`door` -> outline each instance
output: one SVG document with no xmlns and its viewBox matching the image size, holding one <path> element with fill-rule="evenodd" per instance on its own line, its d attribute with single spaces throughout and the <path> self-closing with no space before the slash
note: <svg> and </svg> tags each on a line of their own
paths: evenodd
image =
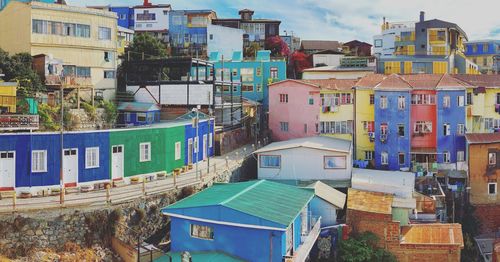
<svg viewBox="0 0 500 262">
<path fill-rule="evenodd" d="M 123 178 L 124 174 L 123 162 L 124 158 L 124 146 L 122 145 L 118 145 L 116 146 L 112 146 L 112 165 L 111 170 L 112 176 L 112 180 L 118 180 Z"/>
<path fill-rule="evenodd" d="M 12 190 L 15 186 L 15 151 L 2 151 L 4 152 L 0 152 L 0 190 L 5 189 Z"/>
<path fill-rule="evenodd" d="M 72 149 L 64 149 L 63 158 L 63 175 L 65 185 L 71 187 L 71 186 L 75 186 L 77 185 L 78 177 L 78 149 L 74 148 L 70 148 Z"/>
<path fill-rule="evenodd" d="M 208 150 L 207 146 L 208 144 L 207 140 L 207 136 L 205 133 L 203 136 L 203 160 L 206 160 L 207 156 L 207 148 Z"/>
<path fill-rule="evenodd" d="M 193 141 L 190 137 L 190 139 L 188 139 L 188 151 L 187 149 L 188 157 L 188 164 L 192 164 L 193 162 Z"/>
</svg>

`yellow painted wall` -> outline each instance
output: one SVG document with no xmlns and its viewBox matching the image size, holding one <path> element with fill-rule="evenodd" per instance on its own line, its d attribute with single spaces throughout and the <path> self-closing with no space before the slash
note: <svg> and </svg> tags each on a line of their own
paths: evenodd
<svg viewBox="0 0 500 262">
<path fill-rule="evenodd" d="M 354 104 L 346 104 L 344 105 L 340 105 L 337 112 L 329 112 L 323 113 L 320 107 L 319 122 L 334 121 L 342 121 L 353 120 L 353 114 Z M 351 93 L 351 99 L 354 99 L 354 95 L 353 91 L 335 91 L 322 89 L 319 94 L 334 94 Z M 352 140 L 352 134 L 323 134 L 326 136 L 338 138 L 343 139 Z"/>
<path fill-rule="evenodd" d="M 363 121 L 374 121 L 374 105 L 370 105 L 370 94 L 374 94 L 373 89 L 364 89 L 360 88 L 356 90 L 355 104 L 356 112 L 356 159 L 365 160 L 365 151 L 374 151 L 374 142 L 370 142 L 367 131 L 363 127 Z"/>
<path fill-rule="evenodd" d="M 443 74 L 448 73 L 448 62 L 434 61 L 433 64 L 433 74 Z"/>
<path fill-rule="evenodd" d="M 12 54 L 23 52 L 30 52 L 31 30 L 30 8 L 27 4 L 15 1 L 11 1 L 0 13 L 0 48 Z"/>
<path fill-rule="evenodd" d="M 384 62 L 384 69 L 385 67 L 384 73 L 387 74 L 400 74 L 401 72 L 401 63 L 398 61 L 391 61 L 387 62 Z"/>
<path fill-rule="evenodd" d="M 404 74 L 411 74 L 412 72 L 412 61 L 405 61 L 404 64 Z"/>
<path fill-rule="evenodd" d="M 6 107 L 10 108 L 8 109 L 10 113 L 15 113 L 16 111 L 16 92 L 17 86 L 10 85 L 6 85 L 2 82 L 0 82 L 0 107 Z"/>
<path fill-rule="evenodd" d="M 472 100 L 473 104 L 467 107 L 471 108 L 466 110 L 470 110 L 467 115 L 467 128 L 468 132 L 490 132 L 484 128 L 484 118 L 500 119 L 500 114 L 495 112 L 496 96 L 497 93 L 500 93 L 500 89 L 486 88 L 486 93 L 482 94 L 472 95 Z M 472 88 L 468 88 L 468 92 L 472 92 Z"/>
</svg>

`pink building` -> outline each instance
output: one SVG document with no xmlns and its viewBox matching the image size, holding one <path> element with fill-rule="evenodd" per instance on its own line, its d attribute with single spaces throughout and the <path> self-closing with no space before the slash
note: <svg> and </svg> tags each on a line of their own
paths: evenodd
<svg viewBox="0 0 500 262">
<path fill-rule="evenodd" d="M 314 136 L 319 134 L 318 126 L 320 95 L 320 87 L 316 85 L 297 80 L 290 79 L 269 85 L 269 127 L 272 132 L 272 137 L 274 141 L 280 141 L 298 138 Z"/>
</svg>

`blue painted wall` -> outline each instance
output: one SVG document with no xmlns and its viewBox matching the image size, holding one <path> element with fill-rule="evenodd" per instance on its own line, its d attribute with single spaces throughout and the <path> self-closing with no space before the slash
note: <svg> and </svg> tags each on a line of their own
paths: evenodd
<svg viewBox="0 0 500 262">
<path fill-rule="evenodd" d="M 457 91 L 437 91 L 437 121 L 438 125 L 437 130 L 437 148 L 438 154 L 437 159 L 438 163 L 443 163 L 443 152 L 446 151 L 450 152 L 451 160 L 450 158 L 450 163 L 455 163 L 457 159 L 457 151 L 465 151 L 465 135 L 457 135 L 458 124 L 466 124 L 466 115 L 465 106 L 458 106 L 458 97 L 463 95 L 465 101 L 466 94 L 466 90 Z M 451 104 L 449 108 L 443 108 L 443 96 L 450 96 L 450 100 Z M 450 135 L 446 136 L 444 134 L 444 123 L 449 123 L 451 128 Z"/>
<path fill-rule="evenodd" d="M 193 157 L 192 155 L 193 162 L 202 161 L 203 159 L 203 135 L 207 133 L 207 141 L 209 144 L 210 140 L 208 128 L 208 120 L 202 120 L 199 122 L 198 133 L 199 149 L 198 154 L 198 158 L 194 148 L 194 139 L 196 136 L 196 128 L 189 124 L 185 126 L 185 164 L 188 165 L 188 140 L 191 139 L 193 140 Z M 209 145 L 208 148 L 209 156 L 214 156 L 214 138 L 215 140 L 214 131 L 214 121 L 212 121 L 210 125 L 210 133 L 212 133 L 212 145 Z"/>
<path fill-rule="evenodd" d="M 146 114 L 146 121 L 138 121 L 137 118 L 137 112 L 123 112 L 120 114 L 121 122 L 127 125 L 140 126 L 145 125 L 149 125 L 160 122 L 160 111 L 158 110 L 159 111 L 140 112 Z M 131 114 L 130 115 L 130 121 L 127 121 L 125 114 L 127 113 Z M 152 119 L 149 118 L 152 117 Z"/>
<path fill-rule="evenodd" d="M 466 43 L 465 46 L 465 55 L 468 56 L 483 55 L 487 55 L 500 54 L 500 49 L 498 49 L 498 46 L 500 46 L 500 41 L 498 40 L 492 40 L 494 41 L 479 43 Z M 489 47 L 488 48 L 485 53 L 483 49 L 485 45 Z M 477 49 L 474 53 L 473 46 L 477 46 Z"/>
<path fill-rule="evenodd" d="M 322 199 L 316 196 L 315 196 L 311 202 L 310 205 L 311 212 L 316 216 L 321 216 L 321 227 L 325 227 L 335 225 L 337 224 L 337 216 L 335 207 L 329 203 Z"/>
<path fill-rule="evenodd" d="M 119 26 L 130 29 L 134 29 L 135 24 L 134 19 L 134 8 L 126 7 L 110 7 L 108 10 L 116 13 L 118 17 L 118 26 Z"/>
<path fill-rule="evenodd" d="M 409 121 L 411 104 L 409 91 L 392 91 L 388 92 L 380 91 L 375 91 L 375 165 L 377 169 L 381 169 L 398 170 L 403 167 L 409 167 L 410 151 L 410 128 Z M 388 134 L 386 142 L 382 143 L 380 139 L 380 127 L 382 123 L 388 123 Z M 405 101 L 406 105 L 404 110 L 398 110 L 398 96 L 405 96 Z M 387 96 L 388 104 L 387 109 L 380 109 L 380 96 Z M 405 165 L 399 166 L 398 155 L 399 152 L 406 152 L 406 158 Z M 388 166 L 382 166 L 381 161 L 381 153 L 385 151 L 388 153 Z M 405 136 L 401 138 L 398 134 L 398 124 L 402 124 L 405 125 Z"/>
</svg>

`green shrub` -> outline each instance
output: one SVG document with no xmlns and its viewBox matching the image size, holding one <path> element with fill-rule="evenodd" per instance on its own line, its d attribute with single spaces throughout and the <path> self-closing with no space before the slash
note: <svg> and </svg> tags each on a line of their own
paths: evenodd
<svg viewBox="0 0 500 262">
<path fill-rule="evenodd" d="M 95 107 L 88 103 L 84 102 L 82 102 L 81 105 L 86 113 L 89 117 L 90 119 L 94 121 L 97 118 L 96 107 Z"/>
<path fill-rule="evenodd" d="M 118 115 L 118 111 L 117 106 L 113 103 L 109 101 L 104 100 L 102 101 L 101 102 L 101 107 L 104 108 L 105 112 L 105 120 L 108 124 L 113 125 L 116 121 Z"/>
<path fill-rule="evenodd" d="M 379 239 L 374 233 L 370 232 L 364 232 L 364 233 L 352 235 L 348 240 L 342 241 L 340 243 L 339 257 L 339 261 L 352 262 L 369 262 L 374 261 L 395 262 L 397 261 L 394 255 L 388 251 L 384 249 L 377 247 L 377 243 Z"/>
</svg>

